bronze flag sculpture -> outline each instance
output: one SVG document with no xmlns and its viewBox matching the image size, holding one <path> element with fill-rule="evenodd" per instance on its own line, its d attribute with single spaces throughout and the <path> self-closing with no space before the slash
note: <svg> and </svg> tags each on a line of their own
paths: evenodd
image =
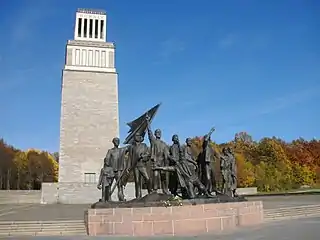
<svg viewBox="0 0 320 240">
<path fill-rule="evenodd" d="M 126 138 L 124 142 L 124 144 L 130 144 L 134 141 L 134 137 L 136 133 L 138 133 L 143 137 L 145 136 L 147 129 L 147 124 L 146 117 L 149 116 L 150 118 L 150 123 L 152 120 L 157 113 L 159 106 L 160 108 L 161 103 L 157 104 L 157 105 L 150 109 L 141 116 L 138 118 L 126 124 L 130 127 L 130 130 L 128 131 L 129 135 Z"/>
<path fill-rule="evenodd" d="M 124 142 L 124 144 L 128 144 L 132 145 L 134 143 L 136 135 L 140 135 L 143 139 L 146 133 L 148 124 L 146 119 L 148 115 L 149 119 L 150 123 L 155 116 L 161 104 L 162 103 L 159 103 L 147 111 L 142 115 L 136 119 L 126 124 L 131 128 L 128 132 L 129 134 L 126 138 Z M 116 187 L 116 186 L 120 185 L 122 186 L 126 186 L 129 177 L 131 172 L 136 166 L 137 162 L 132 162 L 128 164 L 127 163 L 125 169 L 117 180 L 115 184 L 110 192 L 110 196 L 112 195 Z"/>
</svg>

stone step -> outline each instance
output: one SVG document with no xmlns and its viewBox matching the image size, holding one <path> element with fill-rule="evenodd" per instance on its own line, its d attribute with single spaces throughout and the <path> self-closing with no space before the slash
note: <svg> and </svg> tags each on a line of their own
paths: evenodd
<svg viewBox="0 0 320 240">
<path fill-rule="evenodd" d="M 284 214 L 293 212 L 306 211 L 304 212 L 313 211 L 317 212 L 320 211 L 320 206 L 314 206 L 310 207 L 308 206 L 306 207 L 297 207 L 289 208 L 285 209 L 285 208 L 280 209 L 276 209 L 264 210 L 264 212 L 266 215 L 271 214 Z"/>
<path fill-rule="evenodd" d="M 82 230 L 71 230 L 69 231 L 55 231 L 37 232 L 32 231 L 18 232 L 0 232 L 0 237 L 7 236 L 83 236 L 87 235 L 85 230 L 81 231 Z"/>
<path fill-rule="evenodd" d="M 13 225 L 30 224 L 46 225 L 53 224 L 57 224 L 59 223 L 63 225 L 66 224 L 82 224 L 85 222 L 82 220 L 51 220 L 47 221 L 0 221 L 0 225 Z"/>
<path fill-rule="evenodd" d="M 302 215 L 319 214 L 320 212 L 320 211 L 297 211 L 293 212 L 283 213 L 265 214 L 264 216 L 265 218 L 269 218 L 284 217 L 289 216 Z"/>
<path fill-rule="evenodd" d="M 295 210 L 284 211 L 278 212 L 264 212 L 264 216 L 271 216 L 284 215 L 300 213 L 315 213 L 320 212 L 320 209 L 297 209 Z"/>
<path fill-rule="evenodd" d="M 307 205 L 309 206 L 290 207 L 286 208 L 274 209 L 269 209 L 264 211 L 264 217 L 265 221 L 281 220 L 286 219 L 300 218 L 305 217 L 316 216 L 320 216 L 320 205 Z"/>
<path fill-rule="evenodd" d="M 85 229 L 84 225 L 80 226 L 54 226 L 43 228 L 38 227 L 40 226 L 23 226 L 16 228 L 2 228 L 1 227 L 0 232 L 9 232 L 7 231 L 16 232 L 31 231 L 31 230 L 36 232 L 36 231 L 40 232 L 49 231 L 62 231 L 77 230 L 81 230 Z"/>
<path fill-rule="evenodd" d="M 86 235 L 86 232 L 83 220 L 66 220 L 62 221 L 13 221 L 15 222 L 7 221 L 0 221 L 0 236 L 54 236 L 77 235 L 82 236 Z"/>
<path fill-rule="evenodd" d="M 274 212 L 285 211 L 297 209 L 311 209 L 320 208 L 320 204 L 315 204 L 317 205 L 305 205 L 301 206 L 285 207 L 281 208 L 267 209 L 263 210 L 266 212 Z"/>
</svg>

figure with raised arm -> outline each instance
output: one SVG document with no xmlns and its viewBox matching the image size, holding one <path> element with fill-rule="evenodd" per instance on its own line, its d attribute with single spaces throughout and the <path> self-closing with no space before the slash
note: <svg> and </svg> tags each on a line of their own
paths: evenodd
<svg viewBox="0 0 320 240">
<path fill-rule="evenodd" d="M 210 194 L 217 191 L 216 188 L 215 174 L 213 166 L 217 158 L 220 158 L 218 154 L 210 145 L 211 139 L 211 135 L 215 130 L 214 126 L 206 136 L 205 134 L 202 146 L 202 151 L 199 156 L 198 164 L 200 172 L 200 176 L 199 176 L 202 182 L 206 187 L 207 190 Z"/>
<path fill-rule="evenodd" d="M 170 194 L 168 188 L 169 176 L 168 172 L 163 172 L 158 170 L 157 168 L 160 167 L 168 166 L 169 164 L 169 158 L 168 160 L 169 153 L 169 149 L 167 145 L 164 141 L 161 140 L 161 131 L 160 129 L 156 129 L 153 135 L 150 125 L 150 118 L 147 114 L 146 118 L 147 122 L 147 127 L 148 135 L 150 143 L 150 150 L 152 167 L 153 177 L 152 175 L 153 187 L 153 191 L 157 192 L 161 188 L 164 194 Z"/>
</svg>

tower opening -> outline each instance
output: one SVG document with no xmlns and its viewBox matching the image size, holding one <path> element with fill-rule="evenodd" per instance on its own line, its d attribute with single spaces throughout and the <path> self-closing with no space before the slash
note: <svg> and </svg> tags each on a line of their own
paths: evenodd
<svg viewBox="0 0 320 240">
<path fill-rule="evenodd" d="M 93 36 L 93 19 L 90 19 L 89 22 L 89 38 L 92 38 Z"/>
<path fill-rule="evenodd" d="M 98 39 L 96 38 L 98 38 L 98 27 L 99 23 L 98 20 L 95 20 L 95 29 L 94 38 Z"/>
<path fill-rule="evenodd" d="M 81 33 L 82 23 L 82 18 L 78 18 L 78 30 L 77 28 L 78 33 L 78 37 L 81 37 Z"/>
<path fill-rule="evenodd" d="M 101 24 L 100 27 L 100 38 L 103 39 L 104 33 L 104 22 L 102 19 L 100 23 Z"/>
<path fill-rule="evenodd" d="M 84 36 L 82 36 L 86 38 L 87 36 L 88 23 L 87 19 L 84 19 Z"/>
</svg>

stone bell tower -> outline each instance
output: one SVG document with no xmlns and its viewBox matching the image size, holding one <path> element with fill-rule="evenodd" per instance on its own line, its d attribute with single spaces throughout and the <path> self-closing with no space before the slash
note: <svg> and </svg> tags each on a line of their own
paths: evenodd
<svg viewBox="0 0 320 240">
<path fill-rule="evenodd" d="M 107 41 L 107 16 L 105 11 L 85 9 L 78 9 L 76 15 L 74 33 L 74 40 L 68 40 L 66 47 L 65 64 L 62 74 L 62 91 L 61 104 L 60 137 L 59 182 L 59 199 L 63 202 L 69 202 L 68 198 L 71 189 L 76 195 L 77 189 L 82 192 L 81 188 L 96 185 L 105 154 L 108 149 L 112 147 L 111 139 L 119 135 L 118 90 L 118 83 L 117 74 L 115 66 L 115 47 L 113 43 Z M 96 189 L 98 196 L 100 193 Z"/>
</svg>

